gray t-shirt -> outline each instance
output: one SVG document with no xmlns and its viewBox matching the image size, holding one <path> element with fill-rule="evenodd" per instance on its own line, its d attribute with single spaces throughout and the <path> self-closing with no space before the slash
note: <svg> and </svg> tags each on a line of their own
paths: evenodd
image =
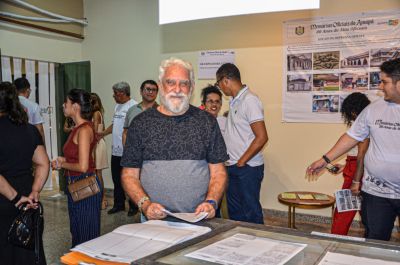
<svg viewBox="0 0 400 265">
<path fill-rule="evenodd" d="M 390 103 L 380 99 L 367 106 L 361 113 L 347 133 L 351 137 L 359 141 L 362 141 L 369 136 L 370 142 L 364 161 L 365 167 L 363 181 L 362 190 L 373 195 L 386 198 L 400 199 L 400 104 Z"/>
<path fill-rule="evenodd" d="M 153 202 L 160 203 L 169 210 L 176 212 L 193 212 L 198 205 L 205 200 L 208 189 L 210 176 L 208 164 L 224 163 L 228 158 L 226 148 L 216 119 L 206 112 L 191 106 L 185 114 L 178 116 L 168 116 L 161 113 L 156 109 L 152 108 L 145 111 L 136 116 L 128 129 L 127 140 L 120 166 L 132 168 L 141 168 L 140 178 L 142 186 Z"/>
</svg>

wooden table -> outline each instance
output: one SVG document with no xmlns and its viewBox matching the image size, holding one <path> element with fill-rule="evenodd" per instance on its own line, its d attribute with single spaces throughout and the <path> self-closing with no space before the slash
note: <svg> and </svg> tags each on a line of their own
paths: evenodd
<svg viewBox="0 0 400 265">
<path fill-rule="evenodd" d="M 278 195 L 278 201 L 283 204 L 288 205 L 288 228 L 295 228 L 295 211 L 296 207 L 303 209 L 320 209 L 330 207 L 332 207 L 332 218 L 333 214 L 335 202 L 335 198 L 329 195 L 324 194 L 316 192 L 296 191 L 284 192 L 287 193 L 292 193 L 296 194 L 296 199 L 287 199 L 282 197 L 282 193 Z M 311 194 L 315 199 L 315 195 L 328 196 L 329 200 L 304 199 L 299 198 L 298 194 L 302 195 L 307 194 Z"/>
</svg>

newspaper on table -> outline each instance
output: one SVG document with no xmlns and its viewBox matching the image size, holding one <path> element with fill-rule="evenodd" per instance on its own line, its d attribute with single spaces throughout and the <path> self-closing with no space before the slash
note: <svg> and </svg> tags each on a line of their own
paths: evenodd
<svg viewBox="0 0 400 265">
<path fill-rule="evenodd" d="M 360 196 L 357 196 L 353 195 L 350 189 L 343 189 L 335 192 L 336 201 L 336 205 L 338 212 L 344 212 L 357 210 L 361 210 L 361 201 Z"/>
<path fill-rule="evenodd" d="M 186 223 L 171 222 L 156 220 L 152 220 L 144 223 L 139 223 L 124 225 L 117 228 L 111 232 L 90 241 L 78 245 L 70 250 L 76 251 L 91 257 L 108 261 L 128 263 L 162 250 L 174 245 L 188 240 L 194 238 L 211 231 L 209 227 L 198 226 Z"/>
<path fill-rule="evenodd" d="M 318 265 L 352 265 L 356 264 L 369 265 L 400 265 L 400 262 L 389 261 L 385 261 L 380 259 L 373 259 L 364 257 L 360 257 L 346 254 L 327 252 L 323 258 L 319 263 Z"/>
<path fill-rule="evenodd" d="M 266 264 L 273 265 L 280 265 L 284 264 L 290 260 L 300 252 L 308 245 L 305 244 L 295 243 L 275 240 L 251 235 L 238 233 L 232 236 L 185 255 L 187 257 L 193 258 L 226 265 L 262 265 Z"/>
<path fill-rule="evenodd" d="M 176 218 L 186 221 L 186 222 L 195 223 L 207 217 L 208 213 L 206 212 L 200 212 L 199 214 L 191 213 L 173 213 L 166 209 L 162 210 L 167 214 Z"/>
</svg>

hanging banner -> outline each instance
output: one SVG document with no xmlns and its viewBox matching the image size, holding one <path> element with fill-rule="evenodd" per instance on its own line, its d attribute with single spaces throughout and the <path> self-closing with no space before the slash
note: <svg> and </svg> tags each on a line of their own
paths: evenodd
<svg viewBox="0 0 400 265">
<path fill-rule="evenodd" d="M 235 63 L 235 51 L 231 50 L 217 50 L 215 51 L 203 51 L 199 52 L 198 65 L 198 79 L 215 79 L 216 72 L 221 65 L 227 63 Z"/>
<path fill-rule="evenodd" d="M 369 12 L 338 16 L 315 18 L 304 20 L 293 20 L 284 22 L 284 48 L 283 91 L 283 122 L 292 122 L 342 123 L 340 112 L 341 103 L 350 93 L 359 92 L 367 94 L 370 99 L 374 100 L 380 96 L 378 88 L 380 82 L 379 73 L 379 67 L 382 62 L 400 57 L 400 10 L 391 10 L 389 11 Z"/>
<path fill-rule="evenodd" d="M 1 58 L 1 62 L 2 80 L 0 80 L 4 82 L 6 81 L 10 82 L 14 81 L 12 79 L 11 67 L 10 58 L 5 56 L 2 56 Z"/>
<path fill-rule="evenodd" d="M 20 58 L 13 58 L 13 70 L 14 80 L 16 80 L 18 78 L 22 77 L 22 59 Z"/>
</svg>

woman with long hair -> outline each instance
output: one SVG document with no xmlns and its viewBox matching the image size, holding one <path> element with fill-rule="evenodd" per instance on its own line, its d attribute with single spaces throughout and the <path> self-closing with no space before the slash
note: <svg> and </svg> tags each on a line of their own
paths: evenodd
<svg viewBox="0 0 400 265">
<path fill-rule="evenodd" d="M 104 183 L 102 174 L 102 170 L 108 167 L 108 158 L 107 154 L 106 145 L 104 138 L 101 138 L 97 143 L 95 147 L 94 154 L 96 174 L 99 178 L 103 191 L 104 189 Z M 93 114 L 93 118 L 92 119 L 94 127 L 96 133 L 99 133 L 103 131 L 105 127 L 104 122 L 104 109 L 100 97 L 95 93 L 91 93 L 91 102 Z M 105 197 L 105 193 L 103 192 L 102 202 L 101 205 L 101 209 L 107 209 L 108 203 Z"/>
<path fill-rule="evenodd" d="M 7 240 L 7 233 L 12 223 L 19 212 L 17 208 L 23 203 L 28 203 L 28 207 L 37 207 L 41 191 L 47 179 L 49 170 L 49 160 L 47 156 L 41 135 L 36 127 L 28 123 L 28 119 L 27 115 L 19 101 L 16 89 L 10 82 L 2 82 L 0 85 L 0 137 L 1 141 L 0 148 L 0 263 L 7 265 L 16 265 L 35 264 L 35 251 L 11 245 Z M 46 264 L 42 243 L 40 243 L 40 265 Z M 35 166 L 34 173 L 32 173 L 32 162 Z"/>
<path fill-rule="evenodd" d="M 96 143 L 92 121 L 92 110 L 89 93 L 81 89 L 72 89 L 68 94 L 63 105 L 64 115 L 73 119 L 75 125 L 64 145 L 63 150 L 65 157 L 59 157 L 52 162 L 52 169 L 65 169 L 67 181 L 69 184 L 83 179 L 89 176 L 95 175 L 95 165 L 93 157 L 93 150 Z M 101 192 L 80 201 L 74 202 L 71 195 L 67 189 L 70 229 L 72 237 L 72 247 L 100 236 L 100 216 Z M 95 178 L 100 186 L 98 177 Z"/>
</svg>

